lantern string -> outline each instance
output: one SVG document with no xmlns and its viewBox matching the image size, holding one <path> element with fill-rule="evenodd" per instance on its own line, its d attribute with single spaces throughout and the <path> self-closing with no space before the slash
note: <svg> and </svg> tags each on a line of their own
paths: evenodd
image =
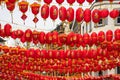
<svg viewBox="0 0 120 80">
<path fill-rule="evenodd" d="M 13 12 L 9 12 L 11 13 L 11 23 L 13 23 Z"/>
</svg>

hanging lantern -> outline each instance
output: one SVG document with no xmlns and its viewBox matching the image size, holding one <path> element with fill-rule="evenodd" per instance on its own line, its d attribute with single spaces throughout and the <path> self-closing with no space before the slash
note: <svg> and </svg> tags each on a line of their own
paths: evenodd
<svg viewBox="0 0 120 80">
<path fill-rule="evenodd" d="M 77 0 L 77 2 L 81 5 L 86 1 L 84 0 Z"/>
<path fill-rule="evenodd" d="M 17 38 L 16 33 L 16 31 L 12 31 L 11 36 L 11 38 L 16 39 Z"/>
<path fill-rule="evenodd" d="M 33 20 L 35 24 L 35 28 L 36 26 L 37 21 L 38 23 L 38 18 L 36 16 L 39 12 L 40 4 L 39 4 L 35 2 L 32 4 L 31 3 L 31 7 L 30 5 L 33 15 L 34 13 L 35 18 Z"/>
<path fill-rule="evenodd" d="M 67 43 L 66 41 L 67 45 L 71 45 L 73 43 L 73 39 L 72 39 L 74 35 L 73 31 L 72 33 L 71 31 L 67 36 Z"/>
<path fill-rule="evenodd" d="M 59 18 L 61 21 L 65 21 L 66 20 L 66 16 L 67 12 L 65 7 L 63 6 L 62 5 L 59 9 Z"/>
<path fill-rule="evenodd" d="M 92 13 L 92 19 L 95 24 L 97 24 L 100 20 L 100 13 L 98 9 L 95 9 Z"/>
<path fill-rule="evenodd" d="M 83 21 L 84 15 L 84 10 L 82 8 L 78 8 L 76 11 L 76 21 L 79 23 L 81 23 L 82 19 Z"/>
<path fill-rule="evenodd" d="M 63 33 L 64 34 L 60 34 L 58 35 L 60 42 L 60 43 L 65 44 L 67 39 L 67 35 Z"/>
<path fill-rule="evenodd" d="M 72 22 L 74 19 L 74 9 L 71 7 L 70 6 L 67 10 L 67 15 L 66 13 L 67 17 L 67 20 L 68 22 Z"/>
<path fill-rule="evenodd" d="M 45 3 L 49 5 L 52 1 L 53 0 L 44 0 Z"/>
<path fill-rule="evenodd" d="M 116 29 L 114 33 L 115 39 L 116 41 L 120 40 L 120 29 Z"/>
<path fill-rule="evenodd" d="M 56 1 L 59 5 L 63 3 L 65 1 L 63 0 L 56 0 Z"/>
<path fill-rule="evenodd" d="M 92 43 L 95 44 L 97 43 L 97 33 L 93 32 L 91 35 Z"/>
<path fill-rule="evenodd" d="M 90 5 L 94 0 L 87 0 L 87 1 Z"/>
<path fill-rule="evenodd" d="M 29 42 L 32 40 L 33 34 L 32 36 L 32 31 L 29 29 L 27 29 L 24 34 L 25 34 L 25 39 L 28 43 Z"/>
<path fill-rule="evenodd" d="M 68 5 L 71 5 L 76 1 L 74 0 L 68 0 L 66 1 L 70 4 Z"/>
<path fill-rule="evenodd" d="M 10 24 L 6 24 L 4 27 L 4 31 L 6 36 L 8 37 L 11 36 L 12 28 Z"/>
<path fill-rule="evenodd" d="M 41 8 L 41 16 L 44 20 L 45 21 L 49 16 L 49 6 L 46 4 L 44 4 Z"/>
<path fill-rule="evenodd" d="M 16 34 L 17 38 L 21 38 L 23 36 L 24 32 L 23 31 L 18 29 L 16 32 Z"/>
<path fill-rule="evenodd" d="M 98 34 L 98 41 L 100 42 L 104 42 L 105 40 L 105 33 L 102 31 L 101 30 Z"/>
<path fill-rule="evenodd" d="M 106 33 L 106 40 L 108 41 L 112 41 L 113 37 L 113 32 L 110 30 L 109 29 Z"/>
<path fill-rule="evenodd" d="M 90 37 L 89 34 L 85 33 L 83 36 L 83 40 L 85 44 L 88 44 L 89 42 Z"/>
<path fill-rule="evenodd" d="M 40 32 L 38 38 L 38 39 L 41 44 L 45 44 L 46 40 L 46 36 L 45 38 L 46 34 L 44 32 Z"/>
<path fill-rule="evenodd" d="M 38 40 L 39 32 L 35 30 L 32 32 L 33 38 L 33 43 L 36 44 L 38 43 Z"/>
<path fill-rule="evenodd" d="M 52 34 L 52 40 L 53 44 L 55 44 L 56 45 L 58 41 L 58 32 L 56 31 L 55 30 Z"/>
<path fill-rule="evenodd" d="M 20 40 L 23 44 L 26 40 L 25 39 L 25 33 L 20 39 Z"/>
<path fill-rule="evenodd" d="M 54 4 L 52 7 L 51 5 L 50 12 L 50 18 L 54 21 L 57 19 L 58 15 L 58 9 Z M 54 26 L 55 26 L 55 25 L 54 24 Z"/>
<path fill-rule="evenodd" d="M 48 32 L 46 35 L 46 42 L 47 44 L 51 44 L 52 40 L 52 33 Z"/>
<path fill-rule="evenodd" d="M 110 17 L 114 19 L 118 17 L 119 15 L 119 10 L 115 9 L 113 9 L 110 13 Z"/>
<path fill-rule="evenodd" d="M 20 17 L 23 19 L 25 25 L 25 21 L 27 17 L 25 14 L 27 12 L 28 8 L 28 2 L 26 1 L 22 1 L 18 3 L 19 6 L 19 10 L 24 14 Z"/>
<path fill-rule="evenodd" d="M 15 3 L 12 3 L 8 1 L 9 2 L 6 2 L 7 9 L 10 11 L 11 15 L 12 22 L 13 24 L 13 11 L 15 8 Z"/>
<path fill-rule="evenodd" d="M 109 13 L 108 9 L 102 9 L 100 12 L 100 14 L 101 18 L 106 19 L 104 18 L 108 17 Z"/>
<path fill-rule="evenodd" d="M 77 45 L 78 46 L 82 45 L 83 41 L 83 36 L 80 34 L 78 34 L 78 38 Z"/>
<path fill-rule="evenodd" d="M 17 0 L 8 0 L 8 2 L 13 3 L 17 2 L 15 1 Z"/>
<path fill-rule="evenodd" d="M 86 9 L 84 12 L 84 20 L 87 24 L 88 23 L 91 21 L 91 10 L 90 9 Z"/>
</svg>

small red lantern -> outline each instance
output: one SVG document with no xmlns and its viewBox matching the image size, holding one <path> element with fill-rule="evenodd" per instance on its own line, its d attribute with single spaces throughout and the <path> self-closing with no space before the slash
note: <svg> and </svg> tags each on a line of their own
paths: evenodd
<svg viewBox="0 0 120 80">
<path fill-rule="evenodd" d="M 83 36 L 83 40 L 85 44 L 88 44 L 89 42 L 89 38 L 90 38 L 89 34 L 85 33 Z"/>
<path fill-rule="evenodd" d="M 25 14 L 27 12 L 28 8 L 28 2 L 26 1 L 22 1 L 18 3 L 19 7 L 19 10 L 24 14 L 20 17 L 24 20 L 22 21 L 25 21 L 27 17 Z M 24 23 L 25 25 L 25 22 Z"/>
<path fill-rule="evenodd" d="M 6 24 L 4 27 L 4 30 L 5 34 L 7 37 L 11 35 L 12 29 L 11 25 L 10 24 Z"/>
<path fill-rule="evenodd" d="M 39 32 L 35 30 L 32 32 L 33 37 L 33 41 L 34 39 L 35 41 L 39 39 L 38 38 Z"/>
<path fill-rule="evenodd" d="M 25 33 L 20 39 L 20 40 L 23 44 L 26 40 L 25 39 Z"/>
<path fill-rule="evenodd" d="M 87 0 L 87 1 L 90 5 L 94 0 Z"/>
<path fill-rule="evenodd" d="M 24 32 L 23 31 L 18 29 L 16 32 L 16 34 L 17 38 L 21 38 L 23 36 Z"/>
<path fill-rule="evenodd" d="M 65 44 L 67 39 L 67 35 L 65 34 L 60 34 L 58 35 L 60 42 L 60 43 Z"/>
<path fill-rule="evenodd" d="M 87 24 L 88 23 L 91 21 L 91 10 L 90 9 L 86 9 L 84 12 L 84 20 Z"/>
<path fill-rule="evenodd" d="M 100 15 L 103 19 L 107 17 L 108 17 L 109 13 L 108 9 L 104 9 L 100 11 Z"/>
<path fill-rule="evenodd" d="M 92 43 L 95 44 L 97 43 L 97 33 L 93 32 L 91 35 Z"/>
<path fill-rule="evenodd" d="M 100 42 L 104 42 L 105 40 L 105 33 L 102 31 L 101 30 L 98 34 L 98 41 Z"/>
<path fill-rule="evenodd" d="M 56 0 L 56 2 L 59 4 L 61 4 L 65 1 L 63 0 Z"/>
<path fill-rule="evenodd" d="M 62 5 L 59 9 L 59 18 L 61 21 L 65 21 L 66 20 L 66 16 L 67 12 L 65 7 L 63 6 Z"/>
<path fill-rule="evenodd" d="M 56 45 L 58 41 L 58 32 L 54 31 L 52 34 L 52 40 L 53 44 L 55 44 Z"/>
<path fill-rule="evenodd" d="M 76 1 L 74 0 L 67 0 L 67 2 L 71 5 Z"/>
<path fill-rule="evenodd" d="M 51 44 L 52 40 L 52 33 L 48 32 L 46 35 L 46 42 L 47 44 Z"/>
<path fill-rule="evenodd" d="M 95 9 L 92 13 L 92 19 L 94 23 L 98 23 L 100 20 L 100 13 L 98 9 Z"/>
<path fill-rule="evenodd" d="M 76 11 L 76 21 L 80 23 L 83 19 L 84 17 L 84 10 L 82 8 L 78 8 Z"/>
<path fill-rule="evenodd" d="M 52 7 L 51 5 L 50 12 L 50 18 L 54 21 L 56 18 L 57 20 L 58 14 L 58 9 L 54 4 Z"/>
<path fill-rule="evenodd" d="M 71 7 L 67 9 L 67 21 L 72 22 L 74 19 L 74 9 Z"/>
<path fill-rule="evenodd" d="M 77 44 L 78 46 L 82 45 L 83 41 L 83 36 L 80 34 L 78 34 L 78 39 Z"/>
<path fill-rule="evenodd" d="M 115 9 L 113 9 L 110 13 L 110 17 L 114 19 L 118 17 L 119 15 L 119 10 Z"/>
<path fill-rule="evenodd" d="M 45 3 L 49 5 L 52 1 L 53 0 L 44 0 Z"/>
<path fill-rule="evenodd" d="M 77 2 L 81 5 L 86 1 L 84 0 L 77 0 Z"/>
<path fill-rule="evenodd" d="M 27 29 L 24 34 L 25 34 L 25 40 L 29 42 L 32 40 L 32 31 L 29 29 Z"/>
<path fill-rule="evenodd" d="M 109 29 L 106 33 L 106 40 L 108 41 L 112 41 L 113 37 L 113 32 L 110 30 Z"/>
<path fill-rule="evenodd" d="M 46 34 L 44 32 L 40 32 L 38 38 L 38 39 L 41 44 L 45 44 L 46 40 L 46 36 L 45 38 Z"/>
<path fill-rule="evenodd" d="M 120 40 L 120 29 L 116 29 L 114 33 L 115 39 L 116 40 Z"/>
<path fill-rule="evenodd" d="M 71 45 L 73 43 L 73 39 L 74 33 L 72 32 L 68 34 L 67 37 L 67 45 Z"/>
</svg>

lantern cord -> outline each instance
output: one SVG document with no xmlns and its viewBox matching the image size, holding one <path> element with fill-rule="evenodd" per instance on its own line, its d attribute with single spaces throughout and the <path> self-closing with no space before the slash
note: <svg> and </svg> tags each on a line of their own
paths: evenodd
<svg viewBox="0 0 120 80">
<path fill-rule="evenodd" d="M 11 12 L 10 11 L 11 15 L 11 21 L 12 19 L 11 23 L 13 23 L 13 13 Z"/>
<path fill-rule="evenodd" d="M 25 20 L 23 20 L 23 24 L 25 25 Z"/>
<path fill-rule="evenodd" d="M 35 24 L 35 28 L 37 28 L 36 22 Z"/>
<path fill-rule="evenodd" d="M 46 20 L 44 20 L 44 26 L 45 28 L 45 24 Z"/>
</svg>

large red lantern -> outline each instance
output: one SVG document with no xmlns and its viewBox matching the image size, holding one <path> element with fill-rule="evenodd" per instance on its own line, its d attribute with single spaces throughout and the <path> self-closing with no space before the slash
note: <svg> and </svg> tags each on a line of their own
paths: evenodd
<svg viewBox="0 0 120 80">
<path fill-rule="evenodd" d="M 59 18 L 61 21 L 65 21 L 66 20 L 66 16 L 67 12 L 65 7 L 63 6 L 62 5 L 59 9 Z"/>
<path fill-rule="evenodd" d="M 21 38 L 23 36 L 24 32 L 23 31 L 18 29 L 16 32 L 16 34 L 17 38 Z"/>
<path fill-rule="evenodd" d="M 52 1 L 53 0 L 44 0 L 45 3 L 49 5 Z"/>
<path fill-rule="evenodd" d="M 38 23 L 38 18 L 36 16 L 39 12 L 40 4 L 39 4 L 35 2 L 32 4 L 31 3 L 31 8 L 32 12 L 35 16 L 35 18 L 33 20 L 35 24 L 35 28 L 36 26 L 37 21 Z"/>
<path fill-rule="evenodd" d="M 29 42 L 32 40 L 32 31 L 29 29 L 27 29 L 24 34 L 25 34 L 25 40 Z"/>
<path fill-rule="evenodd" d="M 77 0 L 77 2 L 81 5 L 86 1 L 84 0 Z"/>
<path fill-rule="evenodd" d="M 116 40 L 120 40 L 120 29 L 116 29 L 114 33 L 115 39 Z"/>
<path fill-rule="evenodd" d="M 110 13 L 110 17 L 114 19 L 118 17 L 120 13 L 119 14 L 119 10 L 115 9 L 113 9 Z"/>
<path fill-rule="evenodd" d="M 101 19 L 102 17 L 103 19 L 107 17 L 108 17 L 109 13 L 108 9 L 102 9 L 100 12 Z"/>
<path fill-rule="evenodd" d="M 52 7 L 51 5 L 50 12 L 50 18 L 54 21 L 56 18 L 57 20 L 58 14 L 58 9 L 54 4 Z"/>
<path fill-rule="evenodd" d="M 63 0 L 56 0 L 56 2 L 59 4 L 61 4 L 65 1 Z"/>
<path fill-rule="evenodd" d="M 87 1 L 90 5 L 94 0 L 87 0 Z"/>
<path fill-rule="evenodd" d="M 74 9 L 71 7 L 67 9 L 67 21 L 72 22 L 74 19 Z"/>
<path fill-rule="evenodd" d="M 76 1 L 74 0 L 67 0 L 67 2 L 71 5 Z"/>
<path fill-rule="evenodd" d="M 80 23 L 83 19 L 84 17 L 84 10 L 82 8 L 78 8 L 76 11 L 76 21 Z"/>
<path fill-rule="evenodd" d="M 84 12 L 84 20 L 87 24 L 88 23 L 91 21 L 91 10 L 90 9 L 86 9 Z"/>
<path fill-rule="evenodd" d="M 97 9 L 95 9 L 92 13 L 92 19 L 94 23 L 98 23 L 100 20 L 100 11 Z"/>
<path fill-rule="evenodd" d="M 100 42 L 104 42 L 105 40 L 105 33 L 102 31 L 101 30 L 98 34 L 98 41 Z"/>
<path fill-rule="evenodd" d="M 6 24 L 4 27 L 4 30 L 5 34 L 7 37 L 11 35 L 12 29 L 11 25 L 10 24 Z"/>
<path fill-rule="evenodd" d="M 49 6 L 46 4 L 44 4 L 41 8 L 41 16 L 45 21 L 49 16 Z"/>
<path fill-rule="evenodd" d="M 41 44 L 45 44 L 46 40 L 46 36 L 45 38 L 46 34 L 44 32 L 40 32 L 38 38 L 38 39 Z"/>
<path fill-rule="evenodd" d="M 24 14 L 20 17 L 23 19 L 25 25 L 25 21 L 27 17 L 25 14 L 27 12 L 28 8 L 28 2 L 26 1 L 22 1 L 18 3 L 19 6 L 19 10 Z"/>
<path fill-rule="evenodd" d="M 109 29 L 106 33 L 106 40 L 108 41 L 112 41 L 113 37 L 113 32 L 110 30 Z"/>
<path fill-rule="evenodd" d="M 97 33 L 93 32 L 91 35 L 92 43 L 95 44 L 97 43 Z"/>
</svg>

